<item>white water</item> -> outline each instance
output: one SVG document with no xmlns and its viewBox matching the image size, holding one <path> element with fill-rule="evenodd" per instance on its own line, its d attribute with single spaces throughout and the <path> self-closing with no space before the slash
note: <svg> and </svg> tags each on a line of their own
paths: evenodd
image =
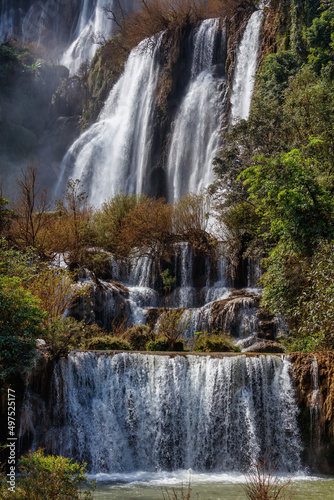
<svg viewBox="0 0 334 500">
<path fill-rule="evenodd" d="M 10 5 L 11 1 L 9 0 L 2 0 L 1 4 L 0 27 L 0 39 L 1 41 L 12 34 L 14 29 L 14 10 Z"/>
<path fill-rule="evenodd" d="M 297 409 L 288 360 L 270 356 L 251 358 L 241 356 L 218 359 L 198 356 L 174 357 L 124 353 L 113 356 L 98 355 L 87 353 L 70 353 L 68 359 L 61 359 L 55 368 L 49 405 L 44 414 L 40 411 L 40 427 L 33 424 L 32 402 L 26 393 L 21 428 L 21 436 L 27 430 L 34 428 L 33 448 L 44 445 L 55 453 L 87 461 L 92 472 L 113 474 L 126 472 L 188 469 L 219 472 L 238 471 L 261 457 L 268 446 L 273 448 L 279 457 L 282 470 L 293 472 L 301 469 L 300 455 L 301 447 L 297 423 Z"/>
<path fill-rule="evenodd" d="M 168 174 L 168 197 L 170 201 L 178 200 L 188 192 L 199 192 L 213 181 L 212 168 L 212 161 L 218 150 L 220 139 L 220 131 L 222 124 L 223 112 L 228 90 L 228 86 L 226 80 L 213 76 L 214 66 L 213 61 L 216 38 L 218 33 L 219 23 L 217 19 L 208 19 L 201 23 L 194 38 L 194 45 L 190 84 L 176 116 L 169 150 L 167 166 Z M 225 40 L 225 30 L 223 39 Z"/>
<path fill-rule="evenodd" d="M 97 123 L 93 126 L 75 142 L 63 160 L 63 173 L 57 189 L 62 188 L 69 177 L 81 179 L 93 203 L 99 206 L 106 198 L 122 191 L 126 193 L 146 193 L 155 189 L 150 179 L 153 171 L 156 166 L 152 159 L 157 149 L 165 146 L 153 143 L 154 135 L 157 87 L 160 69 L 155 60 L 159 47 L 158 43 L 153 55 L 143 49 L 145 41 L 138 47 L 131 52 L 123 75 L 113 89 Z M 190 79 L 184 97 L 178 107 L 172 131 L 171 138 L 166 137 L 168 143 L 166 157 L 166 185 L 157 186 L 167 193 L 168 200 L 177 200 L 188 192 L 199 192 L 212 181 L 212 161 L 219 147 L 221 129 L 228 88 L 227 80 L 216 75 L 217 69 L 214 58 L 217 43 L 221 40 L 222 47 L 226 45 L 225 30 L 220 31 L 218 20 L 208 19 L 199 24 L 191 37 L 192 51 L 192 61 L 190 71 Z M 158 152 L 163 157 L 163 151 Z"/>
<path fill-rule="evenodd" d="M 236 123 L 239 119 L 248 119 L 254 86 L 254 80 L 258 56 L 260 28 L 264 12 L 260 10 L 253 13 L 248 23 L 240 45 L 238 51 L 233 85 L 232 90 L 231 103 L 232 123 Z"/>
<path fill-rule="evenodd" d="M 78 12 L 72 12 L 73 20 L 68 19 L 68 0 L 37 0 L 28 2 L 24 8 L 14 8 L 10 6 L 10 0 L 1 0 L 0 39 L 13 35 L 14 30 L 21 35 L 24 42 L 33 41 L 44 44 L 46 39 L 52 38 L 52 42 L 60 63 L 69 68 L 71 74 L 76 73 L 85 61 L 90 62 L 98 47 L 97 39 L 107 40 L 118 31 L 118 25 L 108 18 L 103 9 L 106 4 L 110 5 L 114 10 L 116 15 L 120 15 L 117 3 L 113 0 L 108 1 L 102 0 L 80 0 L 77 6 Z M 121 6 L 125 14 L 134 9 L 135 0 L 121 0 Z M 70 31 L 67 35 L 67 39 L 61 39 L 61 35 L 66 36 L 62 29 L 64 23 L 68 24 Z"/>
<path fill-rule="evenodd" d="M 84 133 L 72 146 L 63 160 L 63 177 L 80 178 L 90 197 L 92 203 L 99 205 L 109 197 L 113 196 L 122 191 L 128 193 L 141 193 L 147 175 L 148 163 L 148 153 L 151 141 L 151 131 L 153 124 L 154 99 L 159 73 L 159 68 L 156 62 L 156 55 L 159 48 L 162 35 L 157 38 L 154 51 L 147 50 L 145 40 L 131 52 L 123 74 L 111 92 L 100 116 L 100 120 Z"/>
<path fill-rule="evenodd" d="M 90 61 L 93 57 L 98 46 L 96 42 L 99 38 L 103 41 L 109 39 L 118 29 L 117 25 L 111 20 L 107 16 L 102 8 L 107 4 L 117 12 L 117 3 L 113 0 L 106 2 L 106 0 L 92 0 L 85 0 L 81 10 L 77 28 L 75 34 L 75 38 L 69 47 L 65 52 L 60 63 L 69 68 L 71 74 L 75 74 L 79 69 L 81 64 L 86 61 Z M 134 0 L 122 0 L 122 7 L 125 13 L 129 12 L 133 9 Z"/>
</svg>

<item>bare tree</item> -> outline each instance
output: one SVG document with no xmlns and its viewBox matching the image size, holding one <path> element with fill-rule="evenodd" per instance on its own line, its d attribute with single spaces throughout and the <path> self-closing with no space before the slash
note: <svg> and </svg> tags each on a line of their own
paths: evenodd
<svg viewBox="0 0 334 500">
<path fill-rule="evenodd" d="M 48 224 L 48 219 L 45 213 L 50 210 L 50 204 L 48 200 L 48 189 L 39 185 L 38 178 L 38 166 L 32 161 L 27 165 L 26 169 L 21 171 L 21 176 L 17 179 L 18 191 L 18 198 L 13 207 L 16 215 L 16 219 L 13 228 L 12 237 L 20 246 L 37 248 L 38 244 L 38 239 L 41 234 Z"/>
<path fill-rule="evenodd" d="M 121 30 L 123 27 L 125 18 L 127 14 L 124 9 L 120 1 L 121 0 L 115 0 L 117 1 L 112 4 L 106 4 L 103 8 L 104 11 L 108 18 L 108 19 L 112 20 Z"/>
</svg>

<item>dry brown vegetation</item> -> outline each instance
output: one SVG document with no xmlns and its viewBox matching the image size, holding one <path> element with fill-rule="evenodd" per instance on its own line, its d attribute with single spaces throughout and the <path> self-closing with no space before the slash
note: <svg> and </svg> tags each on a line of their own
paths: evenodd
<svg viewBox="0 0 334 500">
<path fill-rule="evenodd" d="M 179 29 L 188 24 L 197 22 L 206 18 L 226 16 L 232 13 L 243 0 L 137 0 L 138 6 L 137 11 L 121 19 L 111 7 L 107 7 L 110 17 L 122 25 L 122 32 L 127 45 L 131 47 L 135 46 L 142 40 L 162 31 L 167 30 Z"/>
<path fill-rule="evenodd" d="M 108 200 L 97 210 L 89 205 L 87 195 L 82 189 L 79 180 L 70 180 L 62 198 L 54 203 L 48 201 L 47 193 L 38 185 L 37 168 L 34 164 L 29 164 L 18 180 L 18 198 L 13 207 L 14 214 L 3 232 L 5 237 L 13 247 L 24 252 L 31 247 L 44 261 L 53 260 L 57 254 L 61 254 L 70 271 L 85 267 L 102 277 L 104 267 L 109 265 L 108 251 L 117 258 L 138 257 L 148 256 L 156 260 L 162 259 L 168 262 L 175 252 L 174 243 L 187 242 L 191 244 L 195 252 L 215 254 L 216 240 L 209 232 L 208 227 L 209 205 L 206 196 L 202 194 L 188 194 L 177 203 L 171 204 L 162 199 L 155 200 L 144 195 L 126 195 L 122 193 Z M 56 210 L 49 211 L 55 204 Z"/>
<path fill-rule="evenodd" d="M 291 479 L 281 479 L 276 474 L 279 467 L 279 462 L 273 458 L 273 451 L 269 449 L 264 454 L 263 460 L 254 463 L 247 475 L 247 481 L 243 488 L 244 491 L 248 500 L 292 500 L 294 497 L 294 493 L 291 489 Z"/>
</svg>

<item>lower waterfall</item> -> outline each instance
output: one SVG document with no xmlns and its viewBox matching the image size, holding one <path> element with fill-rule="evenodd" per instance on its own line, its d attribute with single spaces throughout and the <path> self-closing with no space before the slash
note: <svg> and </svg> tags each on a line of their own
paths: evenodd
<svg viewBox="0 0 334 500">
<path fill-rule="evenodd" d="M 24 399 L 20 430 L 21 440 L 30 436 L 29 448 L 45 447 L 47 451 L 87 462 L 92 473 L 103 472 L 107 473 L 188 469 L 200 471 L 240 471 L 261 457 L 269 446 L 279 458 L 282 471 L 297 471 L 301 469 L 301 446 L 297 422 L 297 409 L 291 375 L 291 366 L 288 360 L 275 356 L 246 357 L 240 356 L 218 358 L 192 355 L 174 357 L 134 353 L 102 354 L 98 355 L 91 352 L 73 352 L 57 362 L 53 372 L 48 400 L 43 402 L 28 387 Z"/>
</svg>

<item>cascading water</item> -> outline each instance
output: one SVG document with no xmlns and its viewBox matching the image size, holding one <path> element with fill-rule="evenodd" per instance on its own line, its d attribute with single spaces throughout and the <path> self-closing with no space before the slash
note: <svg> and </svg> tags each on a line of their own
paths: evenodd
<svg viewBox="0 0 334 500">
<path fill-rule="evenodd" d="M 80 66 L 83 62 L 91 60 L 95 53 L 98 39 L 107 40 L 114 34 L 117 27 L 114 22 L 109 19 L 104 11 L 104 7 L 106 4 L 106 0 L 84 0 L 75 34 L 75 38 L 69 47 L 65 52 L 60 63 L 69 68 L 71 74 L 75 74 L 79 70 Z M 122 9 L 124 15 L 133 9 L 134 0 L 122 0 Z M 107 4 L 117 14 L 117 2 L 112 1 Z"/>
<path fill-rule="evenodd" d="M 145 40 L 131 52 L 123 74 L 111 92 L 98 121 L 75 142 L 66 155 L 63 161 L 63 175 L 61 181 L 70 177 L 81 179 L 90 196 L 92 203 L 99 205 L 109 197 L 123 191 L 127 193 L 142 193 L 149 166 L 149 152 L 153 124 L 154 98 L 159 76 L 159 68 L 156 59 L 160 46 L 162 35 L 158 35 L 154 50 L 149 49 Z"/>
<path fill-rule="evenodd" d="M 9 36 L 14 32 L 14 24 L 15 26 L 14 20 L 15 12 L 11 5 L 11 0 L 2 0 L 0 8 L 1 8 L 0 13 L 0 40 L 3 40 Z"/>
<path fill-rule="evenodd" d="M 212 181 L 212 160 L 218 148 L 228 89 L 228 84 L 222 68 L 226 52 L 226 42 L 225 29 L 220 29 L 218 19 L 209 19 L 200 23 L 191 35 L 192 55 L 192 65 L 184 97 L 176 113 L 171 138 L 166 137 L 159 146 L 154 139 L 154 118 L 157 111 L 157 103 L 156 99 L 160 68 L 157 62 L 159 42 L 152 55 L 145 46 L 145 41 L 131 52 L 123 75 L 113 89 L 97 122 L 73 144 L 63 161 L 63 174 L 58 188 L 62 188 L 69 177 L 80 178 L 93 203 L 99 206 L 106 198 L 122 191 L 126 193 L 150 193 L 153 189 L 151 175 L 156 166 L 153 159 L 157 153 L 156 149 L 161 148 L 158 155 L 160 159 L 166 157 L 166 178 L 158 188 L 167 194 L 169 200 L 177 200 L 188 191 L 198 192 Z"/>
<path fill-rule="evenodd" d="M 288 472 L 301 470 L 301 447 L 297 423 L 297 409 L 290 372 L 290 363 L 278 357 L 266 356 L 251 358 L 240 356 L 222 359 L 192 356 L 176 357 L 123 353 L 111 356 L 87 353 L 72 353 L 57 363 L 54 370 L 49 401 L 43 410 L 40 403 L 35 415 L 33 396 L 27 391 L 23 407 L 20 435 L 31 434 L 33 448 L 41 446 L 52 452 L 88 462 L 91 472 L 116 472 L 192 469 L 202 471 L 237 471 L 262 457 L 267 447 L 272 448 L 280 459 L 280 468 Z"/>
<path fill-rule="evenodd" d="M 76 73 L 83 62 L 91 60 L 98 46 L 95 39 L 108 40 L 118 29 L 117 24 L 108 18 L 103 8 L 107 3 L 117 16 L 121 7 L 123 15 L 134 9 L 134 0 L 121 0 L 120 3 L 112 0 L 108 3 L 104 0 L 78 0 L 69 6 L 67 0 L 31 0 L 13 7 L 11 0 L 2 0 L 0 7 L 0 40 L 13 34 L 21 36 L 24 42 L 33 41 L 44 44 L 46 39 L 50 50 L 50 35 L 56 52 L 56 56 L 62 64 L 69 68 L 71 74 Z"/>
<path fill-rule="evenodd" d="M 172 201 L 178 200 L 188 192 L 198 192 L 209 185 L 212 181 L 212 161 L 218 149 L 225 103 L 228 91 L 228 84 L 226 79 L 214 76 L 214 57 L 215 45 L 219 28 L 219 21 L 215 19 L 207 19 L 200 24 L 194 39 L 194 47 L 191 74 L 191 80 L 185 96 L 181 104 L 175 120 L 168 156 L 168 198 Z M 223 31 L 223 44 L 226 43 L 225 29 Z"/>
<path fill-rule="evenodd" d="M 261 24 L 264 12 L 260 10 L 253 13 L 247 25 L 243 38 L 239 47 L 233 85 L 232 89 L 231 104 L 232 123 L 236 123 L 239 119 L 247 119 L 249 114 L 254 85 L 254 80 L 258 56 L 259 38 Z"/>
</svg>

